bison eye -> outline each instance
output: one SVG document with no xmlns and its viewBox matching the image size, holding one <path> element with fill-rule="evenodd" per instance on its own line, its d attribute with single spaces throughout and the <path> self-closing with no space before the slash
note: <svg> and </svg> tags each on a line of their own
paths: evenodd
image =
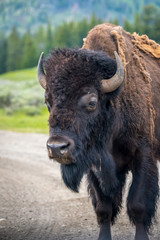
<svg viewBox="0 0 160 240">
<path fill-rule="evenodd" d="M 79 101 L 79 106 L 87 110 L 88 111 L 95 111 L 97 107 L 98 100 L 98 96 L 94 93 L 89 93 L 81 97 L 81 99 Z"/>
</svg>

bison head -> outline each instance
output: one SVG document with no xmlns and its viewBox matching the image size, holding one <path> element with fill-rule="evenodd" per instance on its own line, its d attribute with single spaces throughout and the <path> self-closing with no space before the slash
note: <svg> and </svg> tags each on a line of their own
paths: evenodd
<svg viewBox="0 0 160 240">
<path fill-rule="evenodd" d="M 108 171 L 111 176 L 115 169 L 113 162 L 108 150 L 111 136 L 113 133 L 112 129 L 114 124 L 115 115 L 111 102 L 118 94 L 118 90 L 124 79 L 124 70 L 120 59 L 117 53 L 115 53 L 116 61 L 107 56 L 104 52 L 98 52 L 81 49 L 63 49 L 63 50 L 54 50 L 45 62 L 45 74 L 43 67 L 43 53 L 40 58 L 38 65 L 38 78 L 40 83 L 45 90 L 45 101 L 50 113 L 49 121 L 50 133 L 50 137 L 47 142 L 49 157 L 54 159 L 61 164 L 62 177 L 66 185 L 73 190 L 77 191 L 83 175 L 88 172 L 90 168 L 95 168 L 100 169 L 103 165 L 104 161 L 107 161 Z"/>
</svg>

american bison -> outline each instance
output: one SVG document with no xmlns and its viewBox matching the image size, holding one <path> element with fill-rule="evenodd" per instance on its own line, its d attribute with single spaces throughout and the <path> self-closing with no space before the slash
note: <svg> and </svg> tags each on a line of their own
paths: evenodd
<svg viewBox="0 0 160 240">
<path fill-rule="evenodd" d="M 53 50 L 48 58 L 44 62 L 42 53 L 38 65 L 38 78 L 40 83 L 45 90 L 45 101 L 50 113 L 49 120 L 50 136 L 47 142 L 49 157 L 54 159 L 61 164 L 62 177 L 67 187 L 77 192 L 83 175 L 87 173 L 88 181 L 88 189 L 97 217 L 100 228 L 99 240 L 107 240 L 111 239 L 110 225 L 114 223 L 121 208 L 122 200 L 122 192 L 125 182 L 127 173 L 131 171 L 133 177 L 127 200 L 127 212 L 131 221 L 136 227 L 135 240 L 147 240 L 149 231 L 152 225 L 155 214 L 159 191 L 157 162 L 160 156 L 160 46 L 145 35 L 132 34 L 128 33 L 121 28 L 111 24 L 103 24 L 97 26 L 90 31 L 81 49 L 63 49 Z"/>
</svg>

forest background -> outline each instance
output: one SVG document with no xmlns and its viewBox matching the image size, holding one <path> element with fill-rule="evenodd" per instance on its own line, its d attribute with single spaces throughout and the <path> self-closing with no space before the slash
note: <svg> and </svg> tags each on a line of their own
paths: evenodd
<svg viewBox="0 0 160 240">
<path fill-rule="evenodd" d="M 14 130 L 43 132 L 47 132 L 47 112 L 43 102 L 43 91 L 38 85 L 36 78 L 36 67 L 40 53 L 44 51 L 46 57 L 52 49 L 60 47 L 81 47 L 83 43 L 83 39 L 87 34 L 89 30 L 99 23 L 108 22 L 123 26 L 124 29 L 132 33 L 137 31 L 140 35 L 147 34 L 152 39 L 160 44 L 160 0 L 115 0 L 113 5 L 113 0 L 90 0 L 86 1 L 82 0 L 48 0 L 44 1 L 36 0 L 30 0 L 26 1 L 22 0 L 0 0 L 0 92 L 0 128 Z"/>
</svg>

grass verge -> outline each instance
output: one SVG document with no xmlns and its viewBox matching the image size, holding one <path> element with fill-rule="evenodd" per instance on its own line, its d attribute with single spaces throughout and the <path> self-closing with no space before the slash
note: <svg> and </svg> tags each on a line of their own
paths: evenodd
<svg viewBox="0 0 160 240">
<path fill-rule="evenodd" d="M 5 130 L 9 130 L 19 132 L 27 132 L 44 133 L 48 133 L 48 119 L 49 115 L 46 107 L 44 107 L 44 91 L 39 84 L 36 75 L 36 68 L 32 68 L 30 69 L 26 69 L 9 72 L 2 75 L 0 75 L 0 129 Z"/>
<path fill-rule="evenodd" d="M 22 81 L 26 80 L 26 81 L 35 79 L 36 82 L 37 80 L 36 67 L 28 69 L 25 69 L 19 70 L 7 72 L 8 73 L 2 74 L 0 76 L 0 81 L 1 79 L 5 80 L 18 81 Z"/>
<path fill-rule="evenodd" d="M 12 115 L 6 115 L 4 111 L 5 110 L 0 109 L 0 129 L 3 130 L 9 130 L 18 132 L 35 133 L 48 133 L 48 113 L 46 109 L 43 109 L 40 115 L 30 116 L 29 116 L 22 112 L 16 113 Z"/>
</svg>

